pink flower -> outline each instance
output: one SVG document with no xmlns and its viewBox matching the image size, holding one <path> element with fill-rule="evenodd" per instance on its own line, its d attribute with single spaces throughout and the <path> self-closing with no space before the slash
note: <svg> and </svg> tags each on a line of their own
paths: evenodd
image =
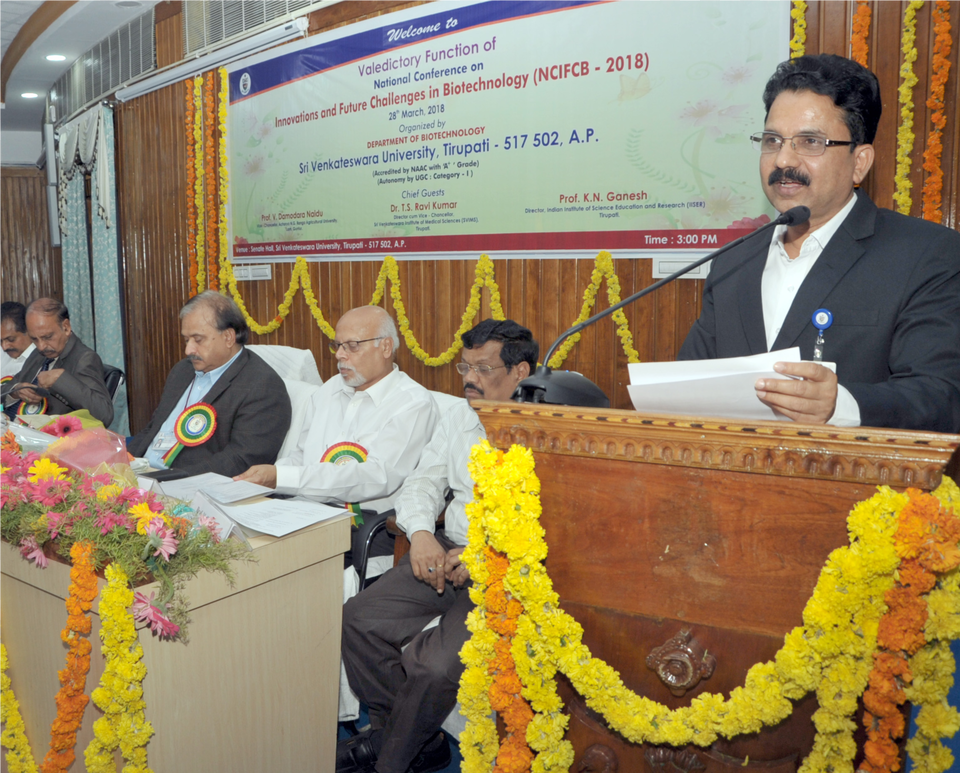
<svg viewBox="0 0 960 773">
<path fill-rule="evenodd" d="M 179 627 L 170 621 L 157 606 L 153 604 L 155 593 L 151 592 L 149 598 L 139 592 L 135 592 L 135 598 L 131 611 L 135 621 L 148 623 L 153 633 L 161 637 L 173 638 L 179 631 Z"/>
<path fill-rule="evenodd" d="M 27 493 L 20 486 L 8 485 L 5 482 L 0 488 L 0 508 L 6 508 L 9 503 L 14 508 L 27 501 Z"/>
<path fill-rule="evenodd" d="M 149 542 L 149 547 L 157 549 L 152 555 L 162 557 L 164 561 L 169 561 L 172 554 L 177 551 L 178 541 L 173 537 L 172 532 L 165 528 L 163 521 L 157 517 L 151 521 L 147 528 L 146 532 Z"/>
<path fill-rule="evenodd" d="M 198 516 L 198 524 L 199 526 L 207 529 L 214 544 L 218 544 L 221 540 L 221 530 L 219 525 L 215 519 L 211 517 L 203 515 Z"/>
<path fill-rule="evenodd" d="M 102 534 L 107 534 L 118 526 L 123 526 L 130 532 L 135 531 L 135 525 L 126 513 L 117 513 L 107 510 L 99 512 L 96 523 L 100 528 Z"/>
<path fill-rule="evenodd" d="M 69 513 L 48 512 L 46 515 L 46 525 L 51 539 L 56 539 L 59 535 L 61 531 L 67 532 L 70 524 L 69 519 Z"/>
<path fill-rule="evenodd" d="M 0 453 L 0 465 L 10 470 L 5 475 L 10 475 L 16 472 L 22 474 L 23 459 L 17 454 L 8 450 L 2 450 Z"/>
<path fill-rule="evenodd" d="M 131 505 L 146 503 L 152 512 L 163 512 L 163 506 L 152 493 L 141 489 L 131 488 L 125 488 L 116 498 L 116 502 L 121 503 L 128 503 Z"/>
<path fill-rule="evenodd" d="M 135 620 L 143 622 L 148 621 L 148 609 L 152 606 L 152 602 L 155 596 L 155 592 L 151 592 L 149 597 L 140 592 L 135 592 L 134 602 L 131 609 L 131 612 Z"/>
<path fill-rule="evenodd" d="M 733 222 L 726 228 L 733 229 L 740 229 L 753 231 L 765 224 L 770 222 L 770 218 L 765 213 L 756 218 L 751 218 L 745 217 L 739 220 Z"/>
<path fill-rule="evenodd" d="M 41 428 L 43 432 L 57 437 L 64 437 L 77 431 L 82 430 L 82 423 L 78 418 L 66 415 L 61 415 L 53 422 Z"/>
<path fill-rule="evenodd" d="M 45 507 L 52 507 L 64 501 L 71 486 L 71 482 L 66 480 L 42 479 L 31 487 L 34 501 Z"/>
<path fill-rule="evenodd" d="M 29 561 L 34 561 L 38 568 L 46 568 L 48 564 L 48 560 L 33 534 L 21 540 L 19 549 L 22 556 Z"/>
<path fill-rule="evenodd" d="M 81 490 L 84 495 L 91 497 L 95 496 L 98 488 L 111 482 L 111 477 L 108 473 L 104 473 L 97 475 L 91 475 L 85 476 L 81 484 Z"/>
</svg>

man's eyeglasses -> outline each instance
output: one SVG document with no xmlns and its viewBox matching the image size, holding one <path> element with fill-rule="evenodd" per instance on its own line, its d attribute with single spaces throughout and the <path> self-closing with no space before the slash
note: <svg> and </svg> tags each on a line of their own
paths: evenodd
<svg viewBox="0 0 960 773">
<path fill-rule="evenodd" d="M 755 147 L 759 149 L 762 154 L 779 153 L 784 143 L 789 140 L 792 148 L 798 155 L 813 156 L 819 156 L 824 154 L 827 147 L 856 145 L 854 141 L 838 141 L 811 134 L 800 134 L 790 137 L 785 137 L 772 132 L 763 132 L 752 135 L 750 138 Z"/>
<path fill-rule="evenodd" d="M 456 365 L 457 372 L 461 375 L 467 375 L 468 372 L 472 370 L 480 376 L 483 377 L 488 375 L 493 371 L 502 368 L 506 368 L 506 366 L 497 366 L 493 367 L 488 365 L 471 365 L 461 362 Z"/>
<path fill-rule="evenodd" d="M 381 340 L 385 337 L 383 336 L 373 338 L 360 340 L 353 340 L 340 342 L 334 341 L 329 344 L 329 350 L 332 354 L 336 355 L 340 347 L 344 347 L 350 352 L 355 353 L 360 349 L 360 344 L 371 341 L 377 341 Z"/>
</svg>

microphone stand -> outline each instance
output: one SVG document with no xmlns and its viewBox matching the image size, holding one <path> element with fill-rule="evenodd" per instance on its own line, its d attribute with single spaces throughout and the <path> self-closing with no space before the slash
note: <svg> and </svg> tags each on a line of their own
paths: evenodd
<svg viewBox="0 0 960 773">
<path fill-rule="evenodd" d="M 515 398 L 517 402 L 527 402 L 605 408 L 610 406 L 609 399 L 599 387 L 581 374 L 571 371 L 554 372 L 547 364 L 556 350 L 565 339 L 683 275 L 761 233 L 779 225 L 796 225 L 808 221 L 811 211 L 802 205 L 789 210 L 770 222 L 647 287 L 567 330 L 553 343 L 534 374 L 518 384 L 519 395 Z"/>
</svg>

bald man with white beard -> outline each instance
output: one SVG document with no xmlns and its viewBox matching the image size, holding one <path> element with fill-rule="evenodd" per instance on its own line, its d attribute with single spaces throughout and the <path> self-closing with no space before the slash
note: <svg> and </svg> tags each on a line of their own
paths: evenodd
<svg viewBox="0 0 960 773">
<path fill-rule="evenodd" d="M 431 438 L 439 413 L 430 392 L 400 371 L 394 362 L 399 340 L 394 321 L 382 307 L 362 306 L 345 313 L 336 326 L 336 337 L 329 347 L 337 359 L 339 374 L 327 381 L 313 399 L 305 417 L 296 452 L 272 465 L 256 465 L 237 477 L 276 489 L 279 493 L 303 496 L 320 502 L 336 504 L 355 503 L 379 512 L 392 509 L 401 485 L 416 467 L 422 450 Z"/>
</svg>

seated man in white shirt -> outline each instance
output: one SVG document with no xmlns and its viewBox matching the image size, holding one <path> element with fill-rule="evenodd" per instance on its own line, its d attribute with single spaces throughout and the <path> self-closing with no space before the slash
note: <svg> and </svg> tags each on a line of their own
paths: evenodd
<svg viewBox="0 0 960 773">
<path fill-rule="evenodd" d="M 444 769 L 450 762 L 449 746 L 440 726 L 456 704 L 460 676 L 464 668 L 458 654 L 469 635 L 465 619 L 473 606 L 468 595 L 469 572 L 460 558 L 467 541 L 466 505 L 473 500 L 473 484 L 467 466 L 471 449 L 486 433 L 475 412 L 465 403 L 445 412 L 414 473 L 405 482 L 396 504 L 397 524 L 410 538 L 411 550 L 398 565 L 344 605 L 342 655 L 350 686 L 369 710 L 371 729 L 338 743 L 336 773 L 422 773 Z M 457 367 L 462 376 L 466 399 L 510 400 L 518 385 L 537 365 L 538 347 L 529 330 L 512 321 L 485 320 L 463 335 L 462 361 Z M 446 506 L 445 495 L 448 489 L 453 491 L 442 530 L 435 531 L 437 517 Z M 423 631 L 424 625 L 441 615 L 439 626 Z"/>
<path fill-rule="evenodd" d="M 0 376 L 5 384 L 20 372 L 28 357 L 36 349 L 27 332 L 26 323 L 26 307 L 21 303 L 10 301 L 5 301 L 0 308 L 0 336 L 3 352 L 0 356 Z"/>
<path fill-rule="evenodd" d="M 380 512 L 392 509 L 402 483 L 415 469 L 423 448 L 431 437 L 438 418 L 437 406 L 430 393 L 394 365 L 399 339 L 394 321 L 382 307 L 364 306 L 346 312 L 337 323 L 336 336 L 330 348 L 337 358 L 339 374 L 325 382 L 309 405 L 295 454 L 279 459 L 275 465 L 255 465 L 236 478 L 275 488 L 281 494 L 298 495 L 326 503 L 358 505 Z"/>
<path fill-rule="evenodd" d="M 169 373 L 159 404 L 148 425 L 128 442 L 128 450 L 136 456 L 145 456 L 153 468 L 166 471 L 153 475 L 161 479 L 212 472 L 231 477 L 260 462 L 273 462 L 278 455 L 291 422 L 291 404 L 282 378 L 260 358 L 245 347 L 249 334 L 249 328 L 242 313 L 234 301 L 214 291 L 206 291 L 189 300 L 180 312 L 181 332 L 185 345 L 185 356 Z M 180 443 L 175 433 L 177 426 L 200 437 L 207 433 L 210 414 L 216 419 L 215 430 L 202 442 L 193 446 Z"/>
</svg>

